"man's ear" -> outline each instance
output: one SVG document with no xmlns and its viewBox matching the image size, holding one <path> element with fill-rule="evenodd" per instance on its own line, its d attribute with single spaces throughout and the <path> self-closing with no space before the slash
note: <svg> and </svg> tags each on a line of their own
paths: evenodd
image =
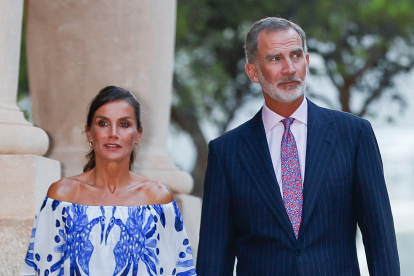
<svg viewBox="0 0 414 276">
<path fill-rule="evenodd" d="M 251 63 L 246 63 L 245 68 L 246 73 L 252 82 L 259 82 L 259 80 L 257 76 L 257 70 L 255 64 Z"/>
</svg>

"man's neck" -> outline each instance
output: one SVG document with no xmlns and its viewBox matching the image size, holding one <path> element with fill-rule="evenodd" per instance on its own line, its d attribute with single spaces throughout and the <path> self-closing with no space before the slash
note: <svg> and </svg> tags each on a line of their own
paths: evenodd
<svg viewBox="0 0 414 276">
<path fill-rule="evenodd" d="M 301 96 L 297 99 L 292 102 L 283 102 L 277 101 L 271 98 L 267 93 L 263 93 L 264 95 L 265 103 L 268 108 L 274 112 L 285 118 L 290 117 L 299 107 L 303 101 L 304 97 L 304 95 Z"/>
</svg>

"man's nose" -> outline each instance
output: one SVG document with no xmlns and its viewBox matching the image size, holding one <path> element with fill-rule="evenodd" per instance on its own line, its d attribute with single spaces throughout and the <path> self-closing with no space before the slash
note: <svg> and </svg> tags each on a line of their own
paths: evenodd
<svg viewBox="0 0 414 276">
<path fill-rule="evenodd" d="M 285 75 L 294 75 L 296 72 L 296 70 L 294 66 L 292 61 L 289 59 L 285 59 L 284 62 L 282 70 L 282 74 Z"/>
</svg>

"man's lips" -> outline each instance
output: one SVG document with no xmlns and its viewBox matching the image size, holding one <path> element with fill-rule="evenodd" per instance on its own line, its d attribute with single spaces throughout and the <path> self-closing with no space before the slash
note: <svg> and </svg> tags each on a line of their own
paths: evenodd
<svg viewBox="0 0 414 276">
<path fill-rule="evenodd" d="M 281 82 L 280 85 L 287 86 L 295 86 L 300 85 L 300 82 L 294 81 L 291 81 L 287 82 Z"/>
<path fill-rule="evenodd" d="M 302 80 L 298 78 L 294 77 L 295 78 L 287 78 L 283 79 L 278 82 L 278 85 L 289 86 L 296 86 L 301 84 Z"/>
</svg>

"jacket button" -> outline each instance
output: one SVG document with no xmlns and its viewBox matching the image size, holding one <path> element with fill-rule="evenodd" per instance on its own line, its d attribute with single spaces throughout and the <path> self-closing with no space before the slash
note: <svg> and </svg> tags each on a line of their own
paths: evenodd
<svg viewBox="0 0 414 276">
<path fill-rule="evenodd" d="M 298 249 L 300 250 L 298 250 L 295 252 L 297 256 L 301 256 L 302 252 L 302 250 Z"/>
</svg>

